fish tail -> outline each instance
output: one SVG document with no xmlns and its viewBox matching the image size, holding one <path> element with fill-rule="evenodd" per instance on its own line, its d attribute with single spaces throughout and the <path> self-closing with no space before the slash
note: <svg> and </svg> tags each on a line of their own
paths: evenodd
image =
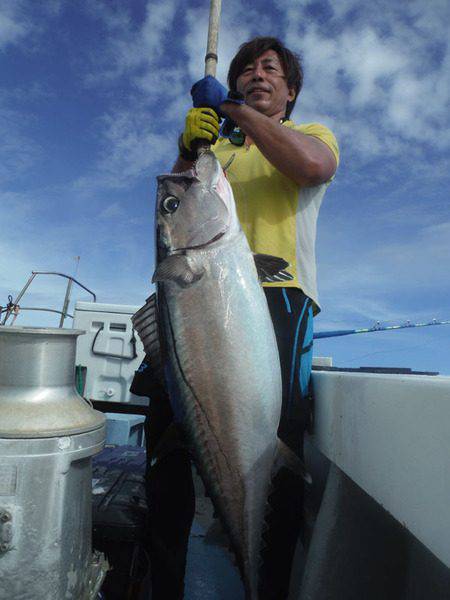
<svg viewBox="0 0 450 600">
<path fill-rule="evenodd" d="M 272 470 L 272 480 L 282 467 L 285 467 L 292 471 L 301 477 L 306 483 L 311 484 L 312 482 L 312 477 L 308 472 L 304 463 L 286 444 L 279 439 L 278 442 L 275 458 Z"/>
</svg>

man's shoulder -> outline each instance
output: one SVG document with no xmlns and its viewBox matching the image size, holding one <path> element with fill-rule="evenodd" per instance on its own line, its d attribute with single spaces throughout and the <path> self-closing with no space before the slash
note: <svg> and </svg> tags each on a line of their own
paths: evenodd
<svg viewBox="0 0 450 600">
<path fill-rule="evenodd" d="M 309 135 L 318 139 L 326 144 L 333 153 L 336 159 L 337 163 L 339 163 L 339 148 L 337 140 L 331 129 L 324 125 L 316 122 L 297 124 L 290 120 L 285 122 L 285 125 L 305 135 Z"/>
<path fill-rule="evenodd" d="M 316 122 L 302 123 L 298 124 L 291 120 L 285 120 L 284 125 L 288 127 L 296 130 L 308 135 L 326 134 L 328 133 L 334 136 L 334 135 L 330 128 L 321 123 Z"/>
</svg>

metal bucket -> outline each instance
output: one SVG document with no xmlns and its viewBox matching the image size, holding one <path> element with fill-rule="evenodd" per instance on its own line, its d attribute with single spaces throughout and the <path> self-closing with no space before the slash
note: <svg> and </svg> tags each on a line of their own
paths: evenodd
<svg viewBox="0 0 450 600">
<path fill-rule="evenodd" d="M 76 339 L 83 332 L 74 330 L 0 327 L 0 600 L 52 600 L 93 598 L 101 580 L 102 561 L 91 555 L 91 457 L 103 448 L 105 437 L 105 418 L 95 410 L 75 391 L 74 383 Z"/>
</svg>

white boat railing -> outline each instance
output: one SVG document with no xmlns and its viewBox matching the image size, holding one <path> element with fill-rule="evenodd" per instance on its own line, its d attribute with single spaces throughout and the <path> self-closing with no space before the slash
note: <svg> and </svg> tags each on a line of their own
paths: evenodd
<svg viewBox="0 0 450 600">
<path fill-rule="evenodd" d="M 450 376 L 397 375 L 323 371 L 313 373 L 315 404 L 315 422 L 313 442 L 320 451 L 400 522 L 437 557 L 450 567 Z"/>
</svg>

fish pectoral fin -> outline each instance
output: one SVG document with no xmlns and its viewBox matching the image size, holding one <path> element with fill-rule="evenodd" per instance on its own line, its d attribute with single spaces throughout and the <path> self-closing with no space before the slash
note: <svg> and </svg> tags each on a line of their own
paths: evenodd
<svg viewBox="0 0 450 600">
<path fill-rule="evenodd" d="M 160 281 L 173 281 L 183 287 L 186 287 L 196 282 L 203 276 L 204 271 L 203 267 L 199 268 L 185 255 L 175 254 L 167 257 L 158 265 L 154 273 L 152 280 L 153 283 Z"/>
<path fill-rule="evenodd" d="M 293 276 L 285 270 L 290 264 L 282 258 L 270 255 L 262 254 L 254 254 L 255 265 L 258 273 L 258 277 L 261 283 L 289 281 L 293 279 Z"/>
<path fill-rule="evenodd" d="M 286 467 L 301 477 L 306 483 L 311 484 L 312 480 L 311 476 L 307 471 L 304 463 L 285 443 L 278 439 L 278 445 L 274 463 L 272 476 L 274 477 L 281 467 Z"/>
</svg>

